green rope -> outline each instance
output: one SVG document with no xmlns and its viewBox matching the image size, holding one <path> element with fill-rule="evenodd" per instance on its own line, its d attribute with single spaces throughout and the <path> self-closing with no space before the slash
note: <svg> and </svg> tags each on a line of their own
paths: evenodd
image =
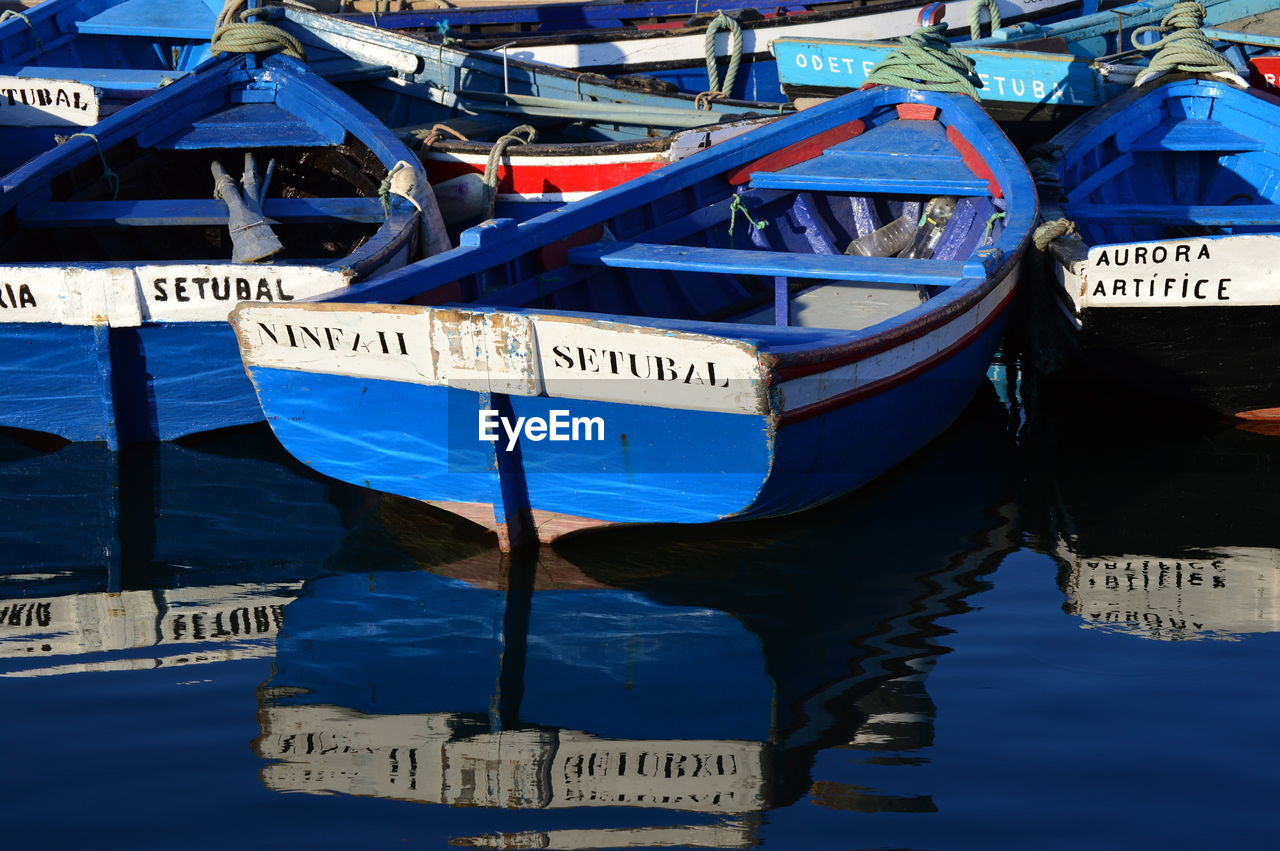
<svg viewBox="0 0 1280 851">
<path fill-rule="evenodd" d="M 730 237 L 733 235 L 737 216 L 740 212 L 755 229 L 760 230 L 764 229 L 769 223 L 765 221 L 758 221 L 753 218 L 744 203 L 741 196 L 735 194 L 732 199 L 729 207 L 730 217 L 728 232 Z"/>
<path fill-rule="evenodd" d="M 96 135 L 84 132 L 79 132 L 63 138 L 59 138 L 61 143 L 77 137 L 85 137 L 93 140 L 103 167 L 103 173 L 102 177 L 108 184 L 112 191 L 112 201 L 118 200 L 120 184 L 119 176 L 111 169 Z"/>
<path fill-rule="evenodd" d="M 974 61 L 968 56 L 955 52 L 945 37 L 946 23 L 921 27 L 911 34 L 900 39 L 901 46 L 872 68 L 865 82 L 911 89 L 967 94 L 975 100 L 979 98 L 977 89 L 984 85 L 974 69 Z"/>
<path fill-rule="evenodd" d="M 1052 242 L 1067 235 L 1077 233 L 1077 227 L 1075 223 L 1065 218 L 1059 218 L 1042 224 L 1034 231 L 1032 236 L 1033 242 L 1037 249 L 1045 251 Z"/>
<path fill-rule="evenodd" d="M 281 28 L 268 24 L 259 23 L 237 22 L 267 12 L 267 8 L 242 9 L 247 0 L 228 0 L 219 16 L 211 41 L 210 52 L 214 54 L 223 53 L 265 53 L 282 52 L 286 55 L 302 61 L 306 60 L 305 50 L 299 40 Z"/>
<path fill-rule="evenodd" d="M 519 125 L 496 140 L 490 150 L 484 171 L 483 180 L 487 190 L 486 218 L 492 218 L 495 212 L 497 192 L 499 180 L 500 161 L 509 146 L 513 144 L 531 144 L 537 139 L 537 130 L 529 125 Z"/>
<path fill-rule="evenodd" d="M 997 220 L 1006 218 L 1006 212 L 1000 211 L 992 214 L 987 221 L 984 230 L 979 246 L 985 246 L 990 240 L 992 231 Z"/>
<path fill-rule="evenodd" d="M 709 93 L 719 93 L 726 97 L 730 96 L 735 81 L 742 55 L 743 39 L 741 27 L 738 21 L 721 11 L 708 25 L 704 41 L 705 52 L 709 83 Z M 729 54 L 729 63 L 722 83 L 719 77 L 715 44 L 715 34 L 722 29 L 727 29 L 732 33 Z"/>
<path fill-rule="evenodd" d="M 1209 40 L 1201 30 L 1206 11 L 1200 2 L 1177 2 L 1159 25 L 1140 26 L 1130 35 L 1135 48 L 1141 51 L 1158 51 L 1150 60 L 1147 69 L 1138 76 L 1134 83 L 1136 87 L 1157 76 L 1170 71 L 1205 74 L 1234 71 L 1233 67 L 1211 46 Z M 1165 34 L 1163 38 L 1151 45 L 1138 44 L 1138 36 L 1146 32 L 1156 32 Z"/>
<path fill-rule="evenodd" d="M 981 13 L 985 8 L 988 13 L 991 35 L 1002 26 L 1002 18 L 996 0 L 973 0 L 970 7 L 970 39 L 977 39 L 981 37 Z"/>
<path fill-rule="evenodd" d="M 41 40 L 34 26 L 28 18 L 24 14 L 16 12 L 12 10 L 5 10 L 0 16 L 0 23 L 10 19 L 21 19 L 31 31 L 35 49 L 37 53 L 42 51 L 43 45 Z"/>
<path fill-rule="evenodd" d="M 397 162 L 388 172 L 380 184 L 378 193 L 382 206 L 384 214 L 384 218 L 389 218 L 391 211 L 391 203 L 390 198 L 393 178 L 396 173 L 404 168 L 407 164 L 403 162 Z"/>
</svg>

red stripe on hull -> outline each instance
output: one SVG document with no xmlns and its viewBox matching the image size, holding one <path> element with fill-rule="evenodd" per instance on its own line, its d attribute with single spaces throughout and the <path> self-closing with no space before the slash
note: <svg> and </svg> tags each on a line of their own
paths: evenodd
<svg viewBox="0 0 1280 851">
<path fill-rule="evenodd" d="M 616 163 L 585 163 L 581 165 L 507 164 L 500 165 L 498 190 L 499 194 L 538 195 L 553 193 L 591 193 L 609 189 L 629 180 L 651 173 L 667 163 L 665 159 L 649 161 Z M 484 165 L 456 160 L 444 160 L 429 158 L 424 160 L 429 183 L 436 184 L 467 174 L 484 174 Z"/>
<path fill-rule="evenodd" d="M 750 163 L 727 175 L 728 182 L 732 185 L 739 185 L 748 181 L 753 172 L 774 171 L 809 160 L 821 154 L 831 146 L 855 137 L 866 131 L 866 125 L 860 120 L 855 120 L 798 143 L 778 150 Z"/>
<path fill-rule="evenodd" d="M 976 176 L 987 181 L 992 196 L 996 198 L 1003 198 L 1003 190 L 986 162 L 977 152 L 973 145 L 953 126 L 948 126 L 946 133 L 948 139 L 961 155 L 964 165 L 970 169 Z"/>
</svg>

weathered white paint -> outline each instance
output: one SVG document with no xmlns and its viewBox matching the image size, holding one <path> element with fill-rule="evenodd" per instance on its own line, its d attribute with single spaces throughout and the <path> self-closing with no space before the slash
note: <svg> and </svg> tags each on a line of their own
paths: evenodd
<svg viewBox="0 0 1280 851">
<path fill-rule="evenodd" d="M 192 322 L 223 321 L 238 301 L 293 301 L 338 289 L 350 283 L 349 272 L 310 266 L 214 264 L 146 265 L 136 267 L 35 265 L 31 266 L 0 266 L 0 323 L 16 322 L 134 327 L 146 322 Z"/>
<path fill-rule="evenodd" d="M 101 95 L 92 85 L 72 81 L 8 76 L 0 76 L 0 126 L 89 126 L 99 121 Z"/>
<path fill-rule="evenodd" d="M 350 305 L 319 303 L 289 306 L 241 306 L 232 317 L 247 365 L 524 395 L 534 395 L 736 413 L 761 413 L 765 404 L 759 356 L 754 346 L 738 340 L 595 319 L 397 305 Z"/>
<path fill-rule="evenodd" d="M 1270 548 L 1236 547 L 1212 547 L 1201 554 L 1159 557 L 1147 555 L 1080 556 L 1066 550 L 1062 555 L 1069 567 L 1064 587 L 1069 609 L 1082 619 L 1084 627 L 1111 630 L 1159 640 L 1178 640 L 1202 638 L 1228 638 L 1240 634 L 1280 631 L 1280 551 Z"/>
<path fill-rule="evenodd" d="M 1227 307 L 1280 305 L 1280 270 L 1275 261 L 1280 255 L 1280 235 L 1252 234 L 1092 246 L 1086 259 L 1062 270 L 1062 283 L 1077 308 L 1142 307 Z"/>
<path fill-rule="evenodd" d="M 650 406 L 735 413 L 762 413 L 766 411 L 759 356 L 755 346 L 739 340 L 603 320 L 540 315 L 534 317 L 543 384 L 548 395 L 560 398 L 623 402 Z"/>
<path fill-rule="evenodd" d="M 245 362 L 249 365 L 487 391 L 536 396 L 540 389 L 534 358 L 532 328 L 526 316 L 406 305 L 345 305 L 321 303 L 289 307 L 249 307 L 238 309 L 233 317 Z"/>
</svg>

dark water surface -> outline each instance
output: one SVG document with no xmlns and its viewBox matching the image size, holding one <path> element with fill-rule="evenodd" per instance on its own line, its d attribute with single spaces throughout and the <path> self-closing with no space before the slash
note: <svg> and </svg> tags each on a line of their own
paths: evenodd
<svg viewBox="0 0 1280 851">
<path fill-rule="evenodd" d="M 1024 388 L 1024 406 L 1010 411 L 988 387 L 954 429 L 908 464 L 855 496 L 791 519 L 699 530 L 652 527 L 585 535 L 544 551 L 536 567 L 505 564 L 484 538 L 425 508 L 324 481 L 291 463 L 265 432 L 253 429 L 113 456 L 100 447 L 36 448 L 0 437 L 0 698 L 5 764 L 0 781 L 5 847 L 338 848 L 1261 848 L 1275 847 L 1280 694 L 1280 439 L 1125 406 L 1115 399 Z"/>
</svg>

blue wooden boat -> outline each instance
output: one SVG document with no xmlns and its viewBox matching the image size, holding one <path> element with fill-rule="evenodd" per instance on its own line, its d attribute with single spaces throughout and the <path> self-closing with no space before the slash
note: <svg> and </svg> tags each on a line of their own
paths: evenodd
<svg viewBox="0 0 1280 851">
<path fill-rule="evenodd" d="M 1280 415 L 1280 375 L 1274 367 L 1280 307 L 1273 281 L 1280 227 L 1280 146 L 1274 130 L 1280 121 L 1280 99 L 1226 76 L 1174 75 L 1132 90 L 1071 125 L 1051 142 L 1053 161 L 1044 162 L 1040 178 L 1047 224 L 1044 235 L 1053 275 L 1034 289 L 1037 327 L 1031 332 L 1041 368 L 1058 373 L 1073 365 L 1086 367 L 1092 380 L 1117 380 L 1140 390 L 1238 418 L 1272 420 Z"/>
<path fill-rule="evenodd" d="M 91 125 L 127 104 L 178 79 L 209 57 L 209 43 L 222 0 L 46 0 L 0 23 L 0 113 L 0 173 L 6 172 L 54 145 L 54 135 L 75 132 L 75 128 Z"/>
<path fill-rule="evenodd" d="M 290 58 L 273 57 L 265 61 L 225 56 L 5 176 L 0 205 L 5 224 L 0 251 L 0 331 L 13 353 L 0 372 L 0 424 L 85 441 L 127 442 L 170 439 L 200 431 L 257 421 L 262 417 L 223 319 L 238 299 L 288 301 L 327 291 L 417 257 L 421 225 L 432 220 L 425 180 L 413 154 L 366 111 Z M 241 158 L 246 162 L 240 185 L 227 172 L 239 174 Z"/>
<path fill-rule="evenodd" d="M 239 308 L 233 321 L 264 409 L 279 438 L 296 457 L 331 476 L 441 505 L 494 527 L 550 539 L 574 529 L 609 523 L 702 522 L 790 513 L 855 489 L 901 461 L 948 426 L 980 384 L 1000 334 L 1036 205 L 1024 164 L 979 106 L 966 97 L 880 87 L 802 111 L 636 181 L 520 225 L 498 219 L 464 233 L 459 249 L 327 298 L 335 303 Z M 512 416 L 556 421 L 548 432 L 499 445 L 486 424 L 516 423 Z M 916 259 L 886 256 L 907 242 Z"/>
<path fill-rule="evenodd" d="M 450 38 L 472 49 L 608 75 L 643 74 L 666 80 L 689 92 L 722 91 L 733 96 L 761 100 L 783 100 L 769 44 L 781 37 L 884 39 L 908 34 L 916 27 L 920 0 L 873 0 L 865 3 L 819 0 L 762 7 L 752 0 L 659 0 L 655 2 L 625 2 L 497 8 L 440 9 L 360 15 L 356 19 L 386 28 L 410 29 L 434 39 Z M 1031 21 L 1097 8 L 1097 0 L 1003 0 L 998 4 L 1006 21 Z M 972 0 L 946 2 L 960 31 L 965 31 Z M 711 80 L 706 56 L 709 37 L 722 65 Z M 730 75 L 730 66 L 738 65 L 736 74 Z"/>
<path fill-rule="evenodd" d="M 481 176 L 490 172 L 496 215 L 523 220 L 656 169 L 766 122 L 789 108 L 776 104 L 728 100 L 702 102 L 646 79 L 614 80 L 534 63 L 495 57 L 293 7 L 273 10 L 273 22 L 305 44 L 309 65 L 337 83 L 414 146 L 422 146 L 419 154 L 449 223 L 471 224 L 493 215 Z M 506 150 L 491 165 L 490 156 L 499 139 L 515 134 L 500 145 Z"/>
<path fill-rule="evenodd" d="M 1004 125 L 1027 120 L 1043 128 L 1044 122 L 1066 122 L 1124 92 L 1142 71 L 1146 58 L 1127 41 L 1136 28 L 1158 24 L 1178 0 L 1144 0 L 1092 14 L 1045 24 L 1029 22 L 998 28 L 989 37 L 955 41 L 957 51 L 973 59 L 984 86 L 979 90 L 983 104 Z M 863 86 L 870 69 L 895 49 L 895 45 L 862 41 L 787 38 L 773 42 L 783 89 L 790 97 L 832 96 Z M 1205 23 L 1220 27 L 1208 32 L 1243 70 L 1246 60 L 1269 41 L 1267 37 L 1229 31 L 1234 21 L 1274 9 L 1272 0 L 1204 0 Z"/>
</svg>

